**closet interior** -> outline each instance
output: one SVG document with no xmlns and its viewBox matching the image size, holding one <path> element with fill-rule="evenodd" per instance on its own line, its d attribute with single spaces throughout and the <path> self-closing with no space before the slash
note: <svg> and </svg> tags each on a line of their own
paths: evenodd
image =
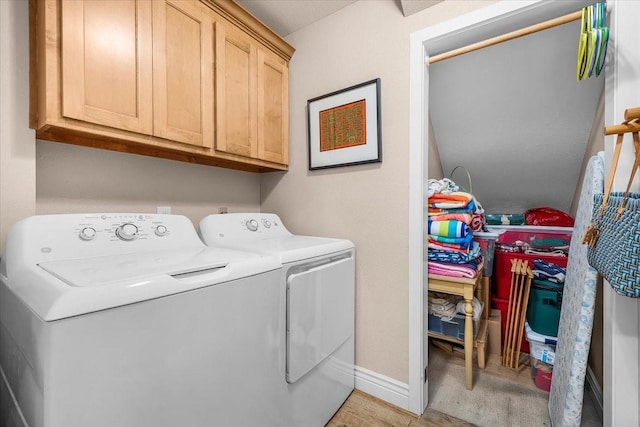
<svg viewBox="0 0 640 427">
<path fill-rule="evenodd" d="M 577 80 L 578 43 L 584 23 L 581 18 L 586 2 L 573 2 L 573 12 L 556 16 L 513 38 L 496 35 L 492 41 L 458 49 L 450 47 L 452 54 L 439 52 L 436 47 L 447 43 L 437 40 L 428 67 L 429 163 L 424 181 L 429 183 L 429 196 L 438 195 L 443 186 L 454 186 L 443 191 L 455 190 L 473 195 L 470 205 L 457 204 L 459 197 L 429 198 L 425 212 L 425 257 L 428 261 L 427 287 L 430 292 L 426 316 L 431 343 L 462 341 L 472 333 L 475 359 L 465 343 L 465 364 L 471 369 L 483 368 L 487 357 L 497 355 L 505 369 L 531 369 L 533 383 L 540 389 L 550 392 L 555 349 L 564 281 L 575 216 L 585 171 L 591 158 L 604 148 L 602 125 L 604 113 L 604 73 Z M 447 261 L 445 251 L 452 247 L 457 261 L 478 250 L 482 256 L 476 276 L 465 273 L 459 264 L 450 270 L 449 281 L 458 282 L 457 297 L 451 298 L 444 295 L 450 292 L 433 293 L 432 280 L 441 292 L 441 261 Z M 590 368 L 599 376 L 602 371 L 602 336 L 593 336 Z M 471 221 L 466 229 L 455 228 L 449 221 L 461 214 L 482 215 L 483 225 Z M 475 299 L 464 290 L 464 283 L 478 283 Z M 466 385 L 471 391 L 474 387 L 467 374 Z M 450 308 L 458 302 L 459 310 Z"/>
</svg>

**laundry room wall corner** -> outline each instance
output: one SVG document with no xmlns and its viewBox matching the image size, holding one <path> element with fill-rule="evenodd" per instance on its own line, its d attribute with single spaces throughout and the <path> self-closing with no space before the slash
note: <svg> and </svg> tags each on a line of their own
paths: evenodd
<svg viewBox="0 0 640 427">
<path fill-rule="evenodd" d="M 29 83 L 27 77 L 29 73 L 28 1 L 1 1 L 0 6 L 0 182 L 0 251 L 3 251 L 8 230 L 13 223 L 35 213 L 35 132 L 28 128 L 29 106 Z"/>
</svg>

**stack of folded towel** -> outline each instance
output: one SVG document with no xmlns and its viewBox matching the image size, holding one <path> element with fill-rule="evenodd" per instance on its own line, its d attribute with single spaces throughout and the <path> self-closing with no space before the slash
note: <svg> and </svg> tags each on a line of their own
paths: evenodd
<svg viewBox="0 0 640 427">
<path fill-rule="evenodd" d="M 440 317 L 445 320 L 450 320 L 457 315 L 465 315 L 465 300 L 460 296 L 453 295 L 435 292 L 430 291 L 428 301 L 428 313 Z M 478 299 L 474 297 L 472 303 L 474 320 L 481 313 L 483 308 L 482 305 Z"/>
<path fill-rule="evenodd" d="M 451 180 L 445 179 L 440 181 L 430 180 L 429 185 L 428 212 L 428 273 L 461 278 L 475 278 L 482 263 L 479 245 L 473 241 L 473 232 L 470 226 L 477 207 L 475 200 L 472 194 L 466 192 L 458 191 L 458 187 Z"/>
</svg>

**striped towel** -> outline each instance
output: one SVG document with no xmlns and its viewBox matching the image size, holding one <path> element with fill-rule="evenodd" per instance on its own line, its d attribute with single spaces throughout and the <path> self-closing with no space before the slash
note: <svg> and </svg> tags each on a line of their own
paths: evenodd
<svg viewBox="0 0 640 427">
<path fill-rule="evenodd" d="M 435 221 L 428 220 L 428 233 L 431 235 L 435 235 L 445 237 L 456 237 L 461 238 L 466 236 L 469 232 L 469 226 L 463 222 L 455 220 Z"/>
</svg>

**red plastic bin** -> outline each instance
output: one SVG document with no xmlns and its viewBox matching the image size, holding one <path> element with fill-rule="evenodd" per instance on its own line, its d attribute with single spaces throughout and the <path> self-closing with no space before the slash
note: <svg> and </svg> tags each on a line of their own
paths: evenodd
<svg viewBox="0 0 640 427">
<path fill-rule="evenodd" d="M 508 313 L 509 301 L 508 299 L 501 299 L 496 297 L 492 297 L 492 307 L 501 311 L 501 344 L 504 348 L 504 343 L 506 336 L 506 325 Z M 527 340 L 523 324 L 521 347 L 520 351 L 524 353 L 529 353 L 530 350 L 529 343 Z"/>
<path fill-rule="evenodd" d="M 520 259 L 528 261 L 529 265 L 533 267 L 533 261 L 539 259 L 565 267 L 567 266 L 568 257 L 534 255 L 521 253 L 501 252 L 496 250 L 495 254 L 494 263 L 495 297 L 505 300 L 508 300 L 510 296 L 511 278 L 511 259 Z"/>
<path fill-rule="evenodd" d="M 494 283 L 494 296 L 500 299 L 508 300 L 511 286 L 511 260 L 516 259 L 527 260 L 531 266 L 534 260 L 539 259 L 565 267 L 567 267 L 567 256 L 560 256 L 533 254 L 528 254 L 521 252 L 509 252 L 500 249 L 504 246 L 515 246 L 517 241 L 527 243 L 533 249 L 547 249 L 558 247 L 568 247 L 570 243 L 572 228 L 566 227 L 546 227 L 526 226 L 524 227 L 513 227 L 501 233 L 496 243 L 493 271 Z"/>
</svg>

